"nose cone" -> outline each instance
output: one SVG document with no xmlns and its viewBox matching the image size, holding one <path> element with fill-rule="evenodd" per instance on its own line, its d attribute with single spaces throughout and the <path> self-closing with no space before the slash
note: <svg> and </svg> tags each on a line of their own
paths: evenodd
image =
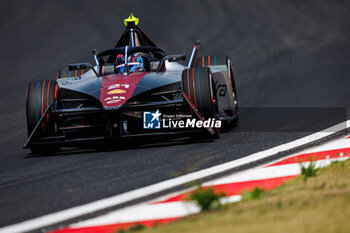
<svg viewBox="0 0 350 233">
<path fill-rule="evenodd" d="M 135 89 L 140 81 L 145 75 L 147 73 L 141 72 L 137 73 L 133 73 L 126 75 L 121 74 L 111 75 L 103 77 L 101 90 L 100 93 L 100 100 L 103 106 L 107 109 L 112 109 L 110 108 L 117 109 L 121 107 L 125 102 L 133 96 Z"/>
</svg>

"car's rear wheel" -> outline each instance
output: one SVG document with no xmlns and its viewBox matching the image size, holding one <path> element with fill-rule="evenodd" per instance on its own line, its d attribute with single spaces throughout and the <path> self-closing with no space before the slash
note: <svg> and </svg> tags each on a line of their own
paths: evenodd
<svg viewBox="0 0 350 233">
<path fill-rule="evenodd" d="M 232 120 L 225 121 L 224 124 L 225 124 L 224 128 L 231 128 L 237 125 L 239 119 L 238 108 L 238 100 L 235 82 L 233 68 L 232 63 L 228 57 L 227 56 L 217 55 L 214 55 L 210 56 L 205 56 L 198 58 L 196 63 L 196 67 L 204 67 L 215 66 L 226 65 L 231 84 L 232 92 L 233 103 L 234 103 L 232 112 L 234 117 Z"/>
<path fill-rule="evenodd" d="M 27 97 L 26 106 L 26 111 L 27 127 L 28 137 L 30 136 L 39 121 L 43 115 L 47 107 L 49 107 L 51 103 L 54 103 L 53 109 L 57 105 L 57 101 L 59 93 L 59 88 L 56 81 L 50 80 L 46 80 L 42 81 L 31 81 L 27 88 L 26 99 Z M 56 128 L 55 123 L 48 113 L 46 115 L 42 122 L 33 136 L 35 140 L 42 137 L 54 135 L 56 132 Z M 59 151 L 60 147 L 57 145 L 30 145 L 31 153 L 51 153 Z"/>
<path fill-rule="evenodd" d="M 211 119 L 212 120 L 217 119 L 218 109 L 216 95 L 212 75 L 209 68 L 203 67 L 205 68 L 200 68 L 188 69 L 183 71 L 182 78 L 183 92 L 191 102 L 198 110 L 205 120 Z M 215 138 L 219 137 L 220 133 L 220 128 L 214 128 L 215 134 L 208 134 L 206 135 Z M 192 112 L 192 116 L 196 114 Z M 208 132 L 206 129 L 203 131 Z"/>
<path fill-rule="evenodd" d="M 232 91 L 233 95 L 234 107 L 234 111 L 235 117 L 233 121 L 231 122 L 227 122 L 232 126 L 236 126 L 238 123 L 239 118 L 238 107 L 238 99 L 235 82 L 233 68 L 232 63 L 227 57 L 227 63 L 229 75 L 231 82 Z"/>
</svg>

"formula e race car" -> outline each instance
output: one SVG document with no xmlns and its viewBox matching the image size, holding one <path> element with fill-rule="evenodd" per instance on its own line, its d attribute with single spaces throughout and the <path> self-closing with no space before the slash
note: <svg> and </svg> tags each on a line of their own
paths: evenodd
<svg viewBox="0 0 350 233">
<path fill-rule="evenodd" d="M 220 131 L 220 127 L 231 128 L 238 123 L 238 105 L 232 65 L 229 59 L 225 56 L 205 56 L 197 58 L 200 42 L 196 41 L 189 59 L 186 65 L 180 64 L 186 61 L 186 54 L 168 55 L 152 41 L 138 25 L 139 20 L 132 15 L 124 21 L 126 28 L 115 47 L 98 53 L 93 49 L 94 65 L 87 63 L 70 64 L 64 69 L 60 69 L 55 80 L 31 81 L 27 88 L 26 114 L 28 135 L 24 148 L 30 148 L 33 153 L 49 153 L 59 151 L 61 147 L 67 145 L 82 146 L 92 142 L 99 141 L 104 142 L 127 137 L 159 135 L 201 135 L 213 138 L 218 138 Z"/>
</svg>

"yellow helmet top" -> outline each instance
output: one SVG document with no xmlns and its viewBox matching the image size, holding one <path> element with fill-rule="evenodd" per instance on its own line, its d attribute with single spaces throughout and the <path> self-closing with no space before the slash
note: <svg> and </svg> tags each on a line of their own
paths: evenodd
<svg viewBox="0 0 350 233">
<path fill-rule="evenodd" d="M 134 17 L 132 12 L 129 17 L 125 19 L 124 18 L 124 22 L 125 26 L 129 25 L 127 24 L 130 23 L 134 22 L 135 25 L 138 25 L 139 21 L 139 18 Z"/>
</svg>

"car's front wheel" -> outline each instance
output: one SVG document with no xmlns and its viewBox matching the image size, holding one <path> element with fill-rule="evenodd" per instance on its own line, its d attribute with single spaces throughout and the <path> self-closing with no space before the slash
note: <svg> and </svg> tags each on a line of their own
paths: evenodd
<svg viewBox="0 0 350 233">
<path fill-rule="evenodd" d="M 216 120 L 218 116 L 218 105 L 214 85 L 213 78 L 209 68 L 205 67 L 197 67 L 199 68 L 188 69 L 183 71 L 182 77 L 183 93 L 187 96 L 189 100 L 198 110 L 205 120 L 214 119 Z M 220 128 L 213 128 L 214 132 L 213 134 L 209 133 L 206 129 L 204 131 L 206 135 L 212 138 L 218 138 L 220 134 Z M 191 115 L 195 115 L 194 113 Z"/>
<path fill-rule="evenodd" d="M 44 114 L 45 110 L 54 102 L 53 109 L 56 106 L 59 93 L 59 88 L 56 81 L 50 80 L 44 80 L 42 81 L 34 81 L 30 82 L 27 88 L 26 97 L 26 113 L 27 127 L 28 137 L 30 136 L 39 121 Z M 33 136 L 35 140 L 36 139 L 47 136 L 50 136 L 55 134 L 57 130 L 56 129 L 55 123 L 48 113 L 43 117 L 45 117 Z M 57 145 L 30 145 L 31 153 L 51 153 L 59 151 L 60 147 Z"/>
</svg>

